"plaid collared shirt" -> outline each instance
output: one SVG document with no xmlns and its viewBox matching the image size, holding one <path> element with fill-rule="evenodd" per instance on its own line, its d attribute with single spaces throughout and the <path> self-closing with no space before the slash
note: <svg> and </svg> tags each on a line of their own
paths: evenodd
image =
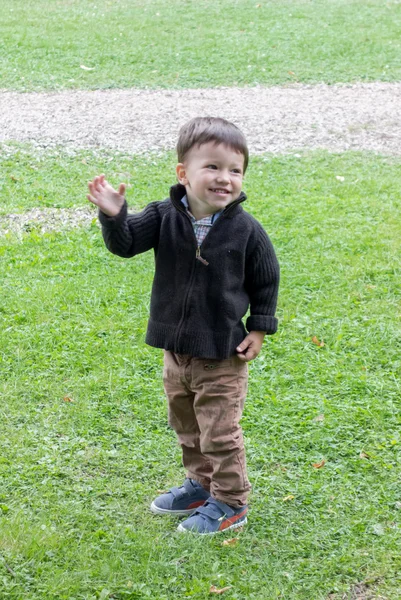
<svg viewBox="0 0 401 600">
<path fill-rule="evenodd" d="M 190 211 L 188 201 L 186 195 L 181 200 L 185 207 L 186 211 L 192 222 L 194 231 L 197 241 L 199 247 L 200 247 L 210 230 L 213 225 L 222 212 L 223 211 L 219 211 L 211 215 L 209 215 L 197 221 Z"/>
</svg>

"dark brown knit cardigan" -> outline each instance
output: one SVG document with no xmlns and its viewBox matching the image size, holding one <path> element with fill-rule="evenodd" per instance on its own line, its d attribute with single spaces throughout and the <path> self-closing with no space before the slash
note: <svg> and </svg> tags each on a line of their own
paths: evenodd
<svg viewBox="0 0 401 600">
<path fill-rule="evenodd" d="M 276 308 L 279 280 L 279 266 L 272 244 L 260 223 L 242 209 L 241 203 L 247 198 L 244 193 L 225 209 L 211 229 L 199 249 L 192 224 L 181 201 L 186 187 L 178 184 L 171 187 L 169 199 L 151 203 L 140 213 L 128 215 L 126 203 L 116 217 L 111 218 L 100 212 L 99 217 L 106 246 L 113 253 L 126 259 L 153 248 L 155 257 L 155 274 L 153 283 L 146 343 L 152 346 L 201 358 L 229 358 L 247 334 L 242 319 L 250 307 L 250 314 L 246 322 L 246 329 L 262 331 L 272 334 L 277 330 Z"/>
</svg>

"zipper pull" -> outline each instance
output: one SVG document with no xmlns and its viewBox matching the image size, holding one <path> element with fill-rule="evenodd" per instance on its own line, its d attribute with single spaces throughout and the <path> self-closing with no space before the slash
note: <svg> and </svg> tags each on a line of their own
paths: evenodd
<svg viewBox="0 0 401 600">
<path fill-rule="evenodd" d="M 200 246 L 198 246 L 196 252 L 196 259 L 200 261 L 203 264 L 207 266 L 209 265 L 209 262 L 204 259 L 200 254 Z"/>
</svg>

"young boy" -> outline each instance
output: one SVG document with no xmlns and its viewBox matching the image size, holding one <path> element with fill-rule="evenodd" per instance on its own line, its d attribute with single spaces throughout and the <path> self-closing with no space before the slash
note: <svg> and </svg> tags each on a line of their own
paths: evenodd
<svg viewBox="0 0 401 600">
<path fill-rule="evenodd" d="M 150 203 L 141 213 L 128 215 L 124 183 L 115 191 L 101 174 L 89 183 L 89 200 L 99 207 L 99 217 L 105 242 L 110 252 L 128 258 L 153 248 L 155 256 L 155 269 L 146 341 L 149 345 L 164 349 L 164 385 L 168 400 L 169 423 L 177 434 L 187 474 L 184 484 L 155 499 L 150 508 L 155 514 L 187 516 L 178 527 L 178 531 L 211 534 L 245 525 L 247 518 L 247 500 L 251 487 L 247 478 L 242 430 L 239 424 L 247 390 L 247 363 L 259 354 L 265 335 L 275 333 L 277 329 L 275 314 L 279 279 L 279 267 L 272 244 L 261 225 L 241 207 L 247 196 L 241 191 L 243 178 L 248 164 L 248 151 L 245 137 L 235 125 L 223 119 L 206 117 L 193 119 L 181 128 L 177 145 L 178 161 L 176 168 L 178 183 L 170 188 L 170 197 L 163 201 Z M 250 315 L 246 321 L 247 335 L 242 319 L 250 306 Z"/>
</svg>

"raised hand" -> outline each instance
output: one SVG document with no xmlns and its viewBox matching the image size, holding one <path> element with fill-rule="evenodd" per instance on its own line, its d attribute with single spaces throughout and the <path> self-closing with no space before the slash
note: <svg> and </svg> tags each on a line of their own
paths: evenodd
<svg viewBox="0 0 401 600">
<path fill-rule="evenodd" d="M 93 181 L 88 183 L 89 191 L 87 198 L 90 202 L 98 206 L 101 211 L 110 217 L 114 217 L 118 215 L 125 201 L 124 195 L 126 187 L 125 184 L 121 183 L 117 192 L 105 179 L 104 173 L 102 175 L 94 177 Z"/>
</svg>

